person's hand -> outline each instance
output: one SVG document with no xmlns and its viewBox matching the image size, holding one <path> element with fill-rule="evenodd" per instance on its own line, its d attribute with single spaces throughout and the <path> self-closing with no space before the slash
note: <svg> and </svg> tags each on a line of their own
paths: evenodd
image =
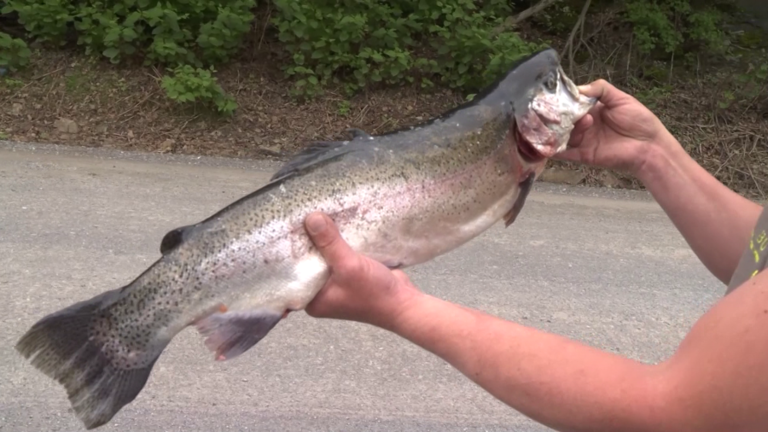
<svg viewBox="0 0 768 432">
<path fill-rule="evenodd" d="M 323 288 L 305 308 L 306 313 L 316 318 L 331 318 L 363 322 L 384 328 L 389 328 L 404 307 L 421 293 L 410 281 L 406 274 L 398 270 L 391 270 L 382 264 L 355 252 L 341 236 L 336 226 L 328 216 L 322 213 L 314 213 L 305 218 L 305 227 L 310 237 L 330 268 L 330 276 Z"/>
<path fill-rule="evenodd" d="M 577 162 L 600 167 L 626 171 L 634 175 L 638 174 L 651 150 L 656 146 L 664 146 L 674 140 L 659 119 L 637 99 L 623 92 L 604 80 L 600 79 L 579 88 L 582 94 L 599 99 L 596 106 L 576 124 L 567 149 L 556 156 L 557 159 Z"/>
</svg>

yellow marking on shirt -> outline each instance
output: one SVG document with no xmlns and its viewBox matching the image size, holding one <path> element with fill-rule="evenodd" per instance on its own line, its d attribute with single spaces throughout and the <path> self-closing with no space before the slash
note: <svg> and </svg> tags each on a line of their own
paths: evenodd
<svg viewBox="0 0 768 432">
<path fill-rule="evenodd" d="M 761 258 L 760 253 L 768 247 L 768 235 L 765 230 L 764 230 L 759 233 L 756 237 L 753 230 L 749 246 L 754 255 L 755 263 L 759 263 Z M 757 242 L 758 247 L 756 247 L 755 242 Z"/>
<path fill-rule="evenodd" d="M 757 238 L 757 243 L 759 244 L 761 252 L 766 249 L 767 246 L 768 248 L 768 235 L 766 235 L 766 231 L 764 229 Z"/>
</svg>

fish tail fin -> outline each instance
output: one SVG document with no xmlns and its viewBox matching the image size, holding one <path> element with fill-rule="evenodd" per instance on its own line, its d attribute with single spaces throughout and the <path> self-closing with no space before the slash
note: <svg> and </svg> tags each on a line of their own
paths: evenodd
<svg viewBox="0 0 768 432">
<path fill-rule="evenodd" d="M 87 429 L 93 429 L 106 423 L 125 405 L 131 402 L 143 388 L 159 355 L 128 368 L 117 367 L 107 355 L 105 348 L 109 341 L 93 330 L 93 325 L 98 319 L 103 308 L 117 298 L 120 290 L 112 290 L 49 315 L 34 324 L 16 345 L 16 349 L 40 371 L 59 382 L 66 390 L 74 412 Z"/>
</svg>

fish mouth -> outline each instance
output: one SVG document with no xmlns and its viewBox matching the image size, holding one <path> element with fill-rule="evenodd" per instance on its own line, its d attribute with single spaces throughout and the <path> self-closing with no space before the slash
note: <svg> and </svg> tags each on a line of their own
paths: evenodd
<svg viewBox="0 0 768 432">
<path fill-rule="evenodd" d="M 518 153 L 524 161 L 531 164 L 543 161 L 546 157 L 536 149 L 534 145 L 524 138 L 518 127 L 514 126 L 513 129 L 517 145 Z"/>
</svg>

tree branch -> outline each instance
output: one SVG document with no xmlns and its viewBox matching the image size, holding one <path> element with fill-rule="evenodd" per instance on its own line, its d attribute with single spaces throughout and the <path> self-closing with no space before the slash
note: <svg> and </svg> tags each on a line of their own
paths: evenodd
<svg viewBox="0 0 768 432">
<path fill-rule="evenodd" d="M 573 42 L 576 32 L 581 28 L 583 33 L 583 28 L 585 17 L 591 2 L 591 0 L 586 0 L 579 17 L 577 21 L 570 34 L 566 44 L 563 50 L 568 52 L 569 62 L 569 73 L 573 78 L 573 59 L 574 53 L 573 46 Z"/>
<path fill-rule="evenodd" d="M 517 15 L 508 17 L 501 25 L 494 29 L 491 33 L 494 36 L 506 29 L 532 16 L 560 0 L 542 0 L 533 6 L 525 10 Z"/>
</svg>

